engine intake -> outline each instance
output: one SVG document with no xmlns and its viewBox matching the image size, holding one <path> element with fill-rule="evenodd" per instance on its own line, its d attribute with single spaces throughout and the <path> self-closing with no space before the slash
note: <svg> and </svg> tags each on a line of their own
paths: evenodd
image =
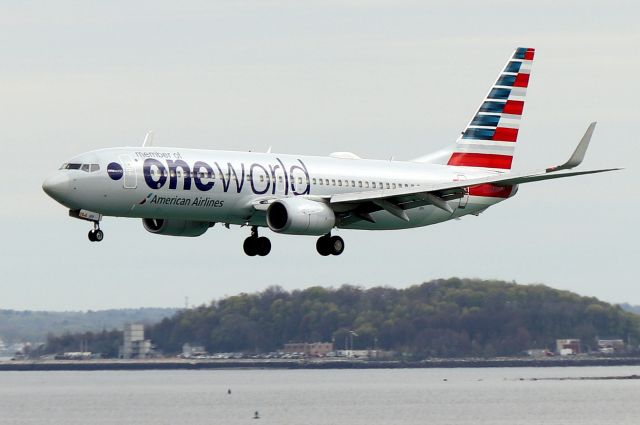
<svg viewBox="0 0 640 425">
<path fill-rule="evenodd" d="M 197 221 L 173 219 L 162 219 L 144 218 L 142 220 L 144 228 L 148 231 L 155 234 L 175 236 L 192 237 L 200 236 L 205 233 L 212 224 L 204 221 Z"/>
<path fill-rule="evenodd" d="M 276 233 L 304 235 L 323 235 L 329 233 L 335 225 L 336 221 L 335 213 L 329 206 L 324 203 L 303 198 L 295 197 L 275 201 L 268 208 L 266 217 L 269 228 Z"/>
</svg>

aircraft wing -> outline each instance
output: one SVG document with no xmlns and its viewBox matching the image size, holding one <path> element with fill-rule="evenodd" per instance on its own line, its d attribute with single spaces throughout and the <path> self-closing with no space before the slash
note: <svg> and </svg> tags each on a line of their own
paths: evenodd
<svg viewBox="0 0 640 425">
<path fill-rule="evenodd" d="M 559 173 L 556 171 L 570 169 L 580 165 L 583 159 L 596 123 L 594 122 L 589 127 L 569 160 L 562 165 L 537 171 L 520 173 L 503 173 L 477 178 L 415 186 L 408 188 L 388 189 L 360 192 L 337 194 L 330 197 L 329 201 L 336 212 L 345 211 L 345 219 L 373 221 L 369 214 L 383 209 L 404 220 L 409 221 L 408 217 L 404 211 L 408 209 L 430 204 L 449 212 L 453 212 L 447 201 L 462 197 L 472 187 L 487 184 L 503 187 L 544 180 L 561 178 L 619 170 L 621 168 L 612 168 Z"/>
<path fill-rule="evenodd" d="M 384 209 L 400 218 L 409 221 L 404 210 L 430 204 L 452 213 L 453 211 L 446 201 L 463 197 L 468 188 L 487 184 L 491 184 L 502 187 L 507 187 L 520 184 L 538 181 L 620 170 L 620 168 L 609 168 L 556 174 L 546 171 L 534 173 L 508 173 L 480 178 L 417 186 L 409 188 L 338 194 L 332 196 L 328 202 L 338 210 L 345 209 L 349 205 L 353 206 L 356 212 L 364 210 L 368 213 Z M 370 221 L 366 214 L 360 214 L 362 219 Z M 364 206 L 364 204 L 372 204 L 374 208 Z"/>
</svg>

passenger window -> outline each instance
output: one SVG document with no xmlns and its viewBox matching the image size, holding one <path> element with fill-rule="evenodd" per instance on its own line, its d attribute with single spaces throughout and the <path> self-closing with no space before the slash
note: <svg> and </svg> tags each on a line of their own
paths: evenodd
<svg viewBox="0 0 640 425">
<path fill-rule="evenodd" d="M 362 188 L 363 186 L 363 185 L 362 181 L 358 181 L 358 187 Z"/>
<path fill-rule="evenodd" d="M 335 186 L 336 184 L 336 180 L 334 179 L 332 179 L 332 185 Z"/>
<path fill-rule="evenodd" d="M 355 181 L 352 180 L 351 182 L 351 186 L 354 187 L 356 186 Z"/>
<path fill-rule="evenodd" d="M 313 178 L 312 181 L 315 186 L 316 183 L 316 178 Z"/>
<path fill-rule="evenodd" d="M 280 175 L 278 179 L 281 184 L 283 180 L 283 179 L 282 175 L 281 177 Z"/>
<path fill-rule="evenodd" d="M 369 188 L 369 182 L 365 182 L 365 187 L 368 188 Z"/>
<path fill-rule="evenodd" d="M 328 187 L 329 183 L 329 179 L 325 179 L 325 185 L 327 185 Z"/>
<path fill-rule="evenodd" d="M 338 180 L 338 186 L 342 186 L 342 180 Z"/>
<path fill-rule="evenodd" d="M 372 182 L 372 188 L 376 188 L 376 182 Z"/>
<path fill-rule="evenodd" d="M 323 185 L 323 179 L 319 179 L 318 182 L 319 180 L 319 185 Z"/>
<path fill-rule="evenodd" d="M 392 186 L 393 189 L 396 189 L 396 183 L 393 183 Z"/>
</svg>

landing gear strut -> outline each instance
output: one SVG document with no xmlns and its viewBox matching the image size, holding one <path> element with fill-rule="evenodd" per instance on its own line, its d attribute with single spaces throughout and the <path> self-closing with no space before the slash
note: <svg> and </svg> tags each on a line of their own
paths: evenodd
<svg viewBox="0 0 640 425">
<path fill-rule="evenodd" d="M 269 239 L 265 237 L 258 237 L 258 231 L 257 226 L 252 226 L 251 231 L 251 236 L 245 239 L 243 246 L 244 251 L 246 255 L 251 256 L 265 256 L 269 254 L 271 249 L 271 243 Z"/>
<path fill-rule="evenodd" d="M 90 231 L 89 230 L 88 237 L 91 242 L 100 242 L 104 239 L 104 234 L 102 230 L 100 230 L 99 223 L 98 221 L 94 221 L 94 229 Z"/>
<path fill-rule="evenodd" d="M 338 236 L 331 236 L 330 233 L 319 238 L 316 243 L 316 248 L 319 254 L 323 256 L 334 255 L 340 255 L 344 250 L 344 242 L 342 238 Z"/>
</svg>

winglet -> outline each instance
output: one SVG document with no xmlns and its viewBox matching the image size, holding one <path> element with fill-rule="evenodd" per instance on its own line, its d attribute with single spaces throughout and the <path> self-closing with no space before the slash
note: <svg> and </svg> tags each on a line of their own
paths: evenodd
<svg viewBox="0 0 640 425">
<path fill-rule="evenodd" d="M 581 140 L 572 155 L 567 162 L 559 166 L 547 168 L 545 172 L 553 172 L 566 169 L 571 169 L 581 164 L 584 158 L 592 136 L 597 122 L 592 122 L 587 129 Z"/>
<path fill-rule="evenodd" d="M 154 135 L 153 131 L 148 131 L 143 142 L 142 147 L 147 147 L 152 146 L 153 139 Z"/>
</svg>

